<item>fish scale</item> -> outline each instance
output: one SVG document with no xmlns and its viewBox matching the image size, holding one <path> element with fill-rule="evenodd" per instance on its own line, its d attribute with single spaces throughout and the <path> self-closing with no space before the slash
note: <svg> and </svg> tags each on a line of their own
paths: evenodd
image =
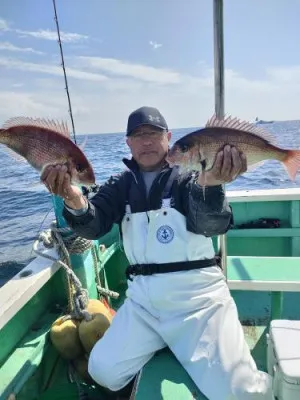
<svg viewBox="0 0 300 400">
<path fill-rule="evenodd" d="M 295 179 L 297 172 L 300 168 L 300 150 L 286 149 L 277 146 L 273 137 L 267 132 L 247 122 L 230 117 L 218 119 L 214 116 L 208 122 L 204 128 L 188 134 L 176 141 L 168 152 L 167 159 L 170 165 L 178 165 L 184 170 L 190 169 L 202 172 L 208 171 L 212 169 L 218 152 L 222 150 L 227 145 L 234 146 L 238 151 L 246 156 L 248 170 L 256 168 L 268 159 L 273 159 L 282 162 L 292 180 Z"/>
<path fill-rule="evenodd" d="M 88 186 L 95 184 L 95 175 L 92 167 L 81 149 L 70 139 L 70 135 L 66 124 L 48 120 L 38 119 L 34 119 L 23 117 L 19 117 L 8 120 L 0 131 L 0 144 L 3 144 L 16 155 L 23 157 L 27 162 L 37 170 L 41 172 L 46 165 L 66 164 L 71 177 L 71 182 Z"/>
</svg>

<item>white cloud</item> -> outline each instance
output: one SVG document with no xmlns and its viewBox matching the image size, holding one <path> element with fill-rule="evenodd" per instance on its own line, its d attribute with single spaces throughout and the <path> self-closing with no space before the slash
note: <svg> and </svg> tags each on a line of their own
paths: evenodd
<svg viewBox="0 0 300 400">
<path fill-rule="evenodd" d="M 203 125 L 214 112 L 214 79 L 213 71 L 204 65 L 198 76 L 185 75 L 173 70 L 156 68 L 140 64 L 131 64 L 122 60 L 86 57 L 84 58 L 67 58 L 67 71 L 74 117 L 77 132 L 87 133 L 124 131 L 129 113 L 134 109 L 143 105 L 157 106 L 165 116 L 171 128 Z M 300 94 L 300 65 L 283 68 L 266 68 L 264 79 L 252 79 L 233 70 L 225 70 L 225 109 L 226 113 L 251 121 L 257 116 L 263 119 L 287 120 L 299 118 L 298 101 Z M 14 70 L 14 79 L 8 88 L 4 68 L 0 80 L 0 101 L 3 105 L 0 109 L 0 119 L 4 120 L 17 115 L 49 117 L 69 120 L 67 99 L 65 91 L 61 66 L 24 62 L 14 59 L 0 59 L 0 66 L 5 66 L 10 70 Z M 25 87 L 19 87 L 11 91 L 12 83 L 26 82 Z M 288 82 L 286 77 L 293 77 Z"/>
<path fill-rule="evenodd" d="M 8 22 L 3 19 L 0 18 L 0 31 L 7 31 L 9 30 L 9 26 Z"/>
<path fill-rule="evenodd" d="M 14 31 L 19 34 L 20 34 L 21 37 L 26 37 L 28 36 L 33 37 L 37 39 L 40 39 L 56 41 L 58 38 L 57 32 L 53 30 L 41 30 L 41 29 L 37 31 L 26 31 L 18 29 Z M 87 40 L 89 37 L 86 35 L 84 35 L 76 33 L 68 33 L 61 31 L 60 32 L 61 41 L 70 43 L 73 42 L 78 42 L 83 40 Z"/>
<path fill-rule="evenodd" d="M 57 32 L 56 30 L 48 30 L 40 29 L 36 31 L 29 31 L 18 29 L 11 28 L 9 23 L 5 20 L 0 18 L 0 31 L 7 31 L 17 33 L 21 37 L 33 37 L 33 38 L 46 40 L 55 41 L 58 39 Z M 89 36 L 83 34 L 60 31 L 60 36 L 62 41 L 68 43 L 75 43 L 84 41 L 90 38 Z"/>
<path fill-rule="evenodd" d="M 56 115 L 59 109 L 62 105 L 62 101 L 58 98 L 56 98 L 57 105 L 53 104 L 52 106 L 47 100 L 47 97 L 41 98 L 39 94 L 35 93 L 25 92 L 16 92 L 9 90 L 11 91 L 0 91 L 0 98 L 1 108 L 0 112 L 1 120 L 6 120 L 14 116 L 40 116 L 52 115 L 50 114 Z"/>
<path fill-rule="evenodd" d="M 90 57 L 79 57 L 80 64 L 85 68 L 89 68 L 95 70 L 104 71 L 110 74 L 117 76 L 122 76 L 140 80 L 142 81 L 149 82 L 164 84 L 174 84 L 180 82 L 180 74 L 177 72 L 169 69 L 157 68 L 140 64 L 135 64 L 124 61 L 119 60 L 110 58 Z"/>
<path fill-rule="evenodd" d="M 32 49 L 34 48 L 25 48 L 16 46 L 11 43 L 7 42 L 0 42 L 0 50 L 2 50 L 14 52 L 20 52 L 36 54 L 43 54 L 45 53 Z"/>
<path fill-rule="evenodd" d="M 150 40 L 149 43 L 151 47 L 155 50 L 158 48 L 162 47 L 162 44 L 160 44 L 154 41 Z"/>
<path fill-rule="evenodd" d="M 36 63 L 26 62 L 17 59 L 1 58 L 0 56 L 0 65 L 9 69 L 13 69 L 31 72 L 38 72 L 43 74 L 47 74 L 59 76 L 63 76 L 62 68 L 54 65 Z M 100 82 L 104 81 L 108 79 L 106 76 L 99 74 L 84 71 L 71 68 L 66 68 L 67 74 L 70 77 L 82 80 L 96 81 Z"/>
<path fill-rule="evenodd" d="M 278 81 L 286 84 L 290 84 L 294 85 L 295 83 L 300 82 L 300 66 L 285 66 L 287 67 L 283 67 L 271 68 L 267 69 L 267 76 Z"/>
</svg>

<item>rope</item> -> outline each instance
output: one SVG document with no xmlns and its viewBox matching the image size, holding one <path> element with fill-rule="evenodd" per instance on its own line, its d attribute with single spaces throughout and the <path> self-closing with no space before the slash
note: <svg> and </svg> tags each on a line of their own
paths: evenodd
<svg viewBox="0 0 300 400">
<path fill-rule="evenodd" d="M 97 267 L 98 261 L 97 255 L 94 245 L 91 249 L 92 256 L 93 260 L 93 264 L 94 268 L 95 278 L 96 286 L 97 288 L 102 286 L 101 283 L 100 277 L 98 273 Z M 99 299 L 100 298 L 102 297 L 98 291 L 99 295 Z"/>
<path fill-rule="evenodd" d="M 40 233 L 38 238 L 33 245 L 33 251 L 38 255 L 57 263 L 62 266 L 66 274 L 68 290 L 68 304 L 69 314 L 63 318 L 66 319 L 70 319 L 72 318 L 81 320 L 83 318 L 87 321 L 93 319 L 86 309 L 89 299 L 87 290 L 83 288 L 81 282 L 71 268 L 70 254 L 80 254 L 89 249 L 91 249 L 91 251 L 95 276 L 95 281 L 99 299 L 103 299 L 103 297 L 110 297 L 116 299 L 119 297 L 119 293 L 102 287 L 100 278 L 97 267 L 98 265 L 98 259 L 96 250 L 93 241 L 85 239 L 72 232 L 70 228 L 58 228 L 55 221 L 51 223 L 50 228 Z M 49 248 L 55 248 L 60 258 L 56 258 L 44 253 L 38 249 L 39 243 L 43 243 L 44 247 Z M 69 236 L 62 236 L 62 233 L 67 233 Z"/>
<path fill-rule="evenodd" d="M 91 250 L 93 259 L 93 262 L 95 274 L 95 278 L 96 286 L 98 294 L 100 300 L 104 298 L 110 297 L 116 299 L 120 298 L 119 297 L 119 293 L 114 291 L 109 290 L 102 286 L 100 277 L 101 267 L 98 275 L 98 269 L 97 271 L 98 260 L 100 263 L 100 259 L 97 257 L 97 253 L 94 246 L 93 246 Z"/>
<path fill-rule="evenodd" d="M 84 319 L 88 321 L 92 319 L 91 315 L 87 311 L 86 309 L 89 299 L 87 290 L 83 288 L 79 279 L 70 267 L 71 263 L 69 253 L 81 253 L 93 246 L 93 242 L 80 237 L 76 234 L 72 234 L 66 238 L 63 239 L 61 233 L 66 232 L 70 232 L 70 228 L 57 228 L 56 224 L 54 221 L 48 230 L 41 233 L 33 245 L 33 249 L 36 254 L 59 264 L 65 271 L 68 279 L 69 297 L 69 306 L 70 314 L 64 318 Z M 38 248 L 40 242 L 42 242 L 46 248 L 50 248 L 54 247 L 58 253 L 60 258 L 56 258 L 42 252 Z"/>
</svg>

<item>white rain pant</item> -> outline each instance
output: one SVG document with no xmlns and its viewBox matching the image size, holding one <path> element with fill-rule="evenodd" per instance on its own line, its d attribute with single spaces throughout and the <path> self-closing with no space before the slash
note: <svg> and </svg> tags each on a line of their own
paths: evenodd
<svg viewBox="0 0 300 400">
<path fill-rule="evenodd" d="M 168 346 L 202 392 L 209 400 L 254 399 L 273 399 L 271 388 L 271 378 L 268 374 L 258 371 L 248 348 L 238 316 L 236 306 L 232 298 L 221 270 L 217 266 L 189 271 L 134 277 L 132 282 L 128 281 L 127 299 L 115 315 L 112 324 L 103 337 L 95 345 L 89 357 L 89 373 L 97 383 L 113 391 L 117 391 L 127 385 L 144 365 L 149 361 L 156 351 Z M 173 208 L 147 212 L 149 213 L 129 214 L 123 220 L 124 247 L 130 263 L 146 263 L 211 258 L 214 253 L 210 239 L 186 231 L 184 217 Z"/>
</svg>

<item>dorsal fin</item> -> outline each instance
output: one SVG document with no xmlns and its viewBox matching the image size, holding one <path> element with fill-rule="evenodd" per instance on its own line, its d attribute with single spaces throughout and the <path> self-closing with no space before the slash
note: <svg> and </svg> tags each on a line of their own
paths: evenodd
<svg viewBox="0 0 300 400">
<path fill-rule="evenodd" d="M 83 142 L 78 146 L 83 152 L 85 147 L 85 146 L 87 142 L 88 138 L 89 137 L 85 136 Z"/>
<path fill-rule="evenodd" d="M 34 119 L 29 117 L 13 117 L 8 120 L 4 123 L 2 128 L 4 129 L 8 129 L 13 127 L 25 125 L 28 126 L 32 126 L 49 129 L 61 134 L 69 138 L 70 138 L 70 133 L 67 126 L 67 123 L 41 118 Z"/>
<path fill-rule="evenodd" d="M 236 130 L 240 130 L 246 132 L 248 132 L 254 135 L 262 138 L 268 141 L 269 143 L 273 144 L 277 143 L 273 135 L 263 129 L 259 127 L 246 121 L 240 120 L 234 117 L 228 116 L 221 119 L 217 118 L 215 113 L 207 122 L 205 127 L 211 127 L 228 128 Z"/>
</svg>

